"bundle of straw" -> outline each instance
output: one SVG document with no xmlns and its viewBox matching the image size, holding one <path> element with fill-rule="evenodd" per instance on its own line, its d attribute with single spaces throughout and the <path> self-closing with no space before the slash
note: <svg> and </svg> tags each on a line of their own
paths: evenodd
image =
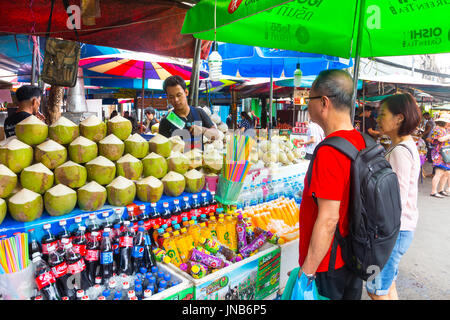
<svg viewBox="0 0 450 320">
<path fill-rule="evenodd" d="M 251 137 L 239 134 L 230 136 L 227 140 L 226 147 L 226 155 L 224 155 L 223 177 L 228 180 L 234 182 L 243 182 L 251 166 L 251 162 L 249 160 L 250 153 L 255 142 Z"/>
<path fill-rule="evenodd" d="M 29 259 L 28 238 L 28 233 L 17 233 L 13 235 L 15 236 L 9 238 L 0 240 L 0 274 L 7 273 L 14 273 L 26 269 L 30 263 Z"/>
</svg>

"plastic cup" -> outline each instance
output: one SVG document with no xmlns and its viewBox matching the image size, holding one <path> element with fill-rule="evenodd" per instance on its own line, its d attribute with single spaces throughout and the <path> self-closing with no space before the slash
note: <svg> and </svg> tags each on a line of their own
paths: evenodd
<svg viewBox="0 0 450 320">
<path fill-rule="evenodd" d="M 33 296 L 34 286 L 34 271 L 33 264 L 30 263 L 28 267 L 20 271 L 13 273 L 5 273 L 0 275 L 0 292 L 4 300 L 29 300 Z"/>
<path fill-rule="evenodd" d="M 217 185 L 219 180 L 219 176 L 218 175 L 210 176 L 212 175 L 207 175 L 205 176 L 206 186 L 207 190 L 211 192 L 216 192 L 217 188 Z"/>
</svg>

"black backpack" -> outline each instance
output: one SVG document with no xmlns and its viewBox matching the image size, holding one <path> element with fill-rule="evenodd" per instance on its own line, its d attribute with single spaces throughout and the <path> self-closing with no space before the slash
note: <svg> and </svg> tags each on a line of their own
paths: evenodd
<svg viewBox="0 0 450 320">
<path fill-rule="evenodd" d="M 320 147 L 326 145 L 331 146 L 344 154 L 351 159 L 349 214 L 349 234 L 344 238 L 340 233 L 338 225 L 333 240 L 330 259 L 329 272 L 333 272 L 336 258 L 337 243 L 341 248 L 342 258 L 347 266 L 363 280 L 367 280 L 371 276 L 376 276 L 383 268 L 389 258 L 397 239 L 400 228 L 401 204 L 398 179 L 389 163 L 385 158 L 385 149 L 370 137 L 362 133 L 367 147 L 359 151 L 355 148 L 353 144 L 341 137 L 331 137 L 324 140 L 316 147 L 307 172 L 308 185 L 310 185 L 314 159 Z M 317 201 L 313 193 L 314 200 Z"/>
</svg>

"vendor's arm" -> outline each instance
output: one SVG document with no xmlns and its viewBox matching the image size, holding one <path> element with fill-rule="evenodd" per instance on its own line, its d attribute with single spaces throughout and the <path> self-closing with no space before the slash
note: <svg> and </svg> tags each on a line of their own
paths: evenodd
<svg viewBox="0 0 450 320">
<path fill-rule="evenodd" d="M 307 255 L 300 271 L 299 277 L 302 271 L 306 274 L 314 274 L 330 248 L 339 219 L 339 215 L 340 201 L 317 198 L 318 204 L 318 215 L 312 233 Z"/>
<path fill-rule="evenodd" d="M 302 145 L 306 145 L 310 144 L 315 143 L 315 139 L 314 136 L 311 136 L 311 137 L 308 141 L 304 142 L 300 142 L 298 143 Z"/>
</svg>

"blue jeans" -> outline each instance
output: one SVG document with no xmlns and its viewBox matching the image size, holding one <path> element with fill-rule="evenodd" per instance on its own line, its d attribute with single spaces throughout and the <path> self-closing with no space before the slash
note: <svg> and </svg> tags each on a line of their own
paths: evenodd
<svg viewBox="0 0 450 320">
<path fill-rule="evenodd" d="M 392 284 L 396 280 L 398 273 L 399 269 L 399 265 L 401 257 L 405 254 L 409 247 L 412 241 L 414 235 L 414 231 L 400 231 L 395 245 L 389 259 L 386 264 L 378 275 L 371 281 L 366 281 L 366 288 L 369 293 L 380 296 L 383 295 L 387 295 Z"/>
</svg>

